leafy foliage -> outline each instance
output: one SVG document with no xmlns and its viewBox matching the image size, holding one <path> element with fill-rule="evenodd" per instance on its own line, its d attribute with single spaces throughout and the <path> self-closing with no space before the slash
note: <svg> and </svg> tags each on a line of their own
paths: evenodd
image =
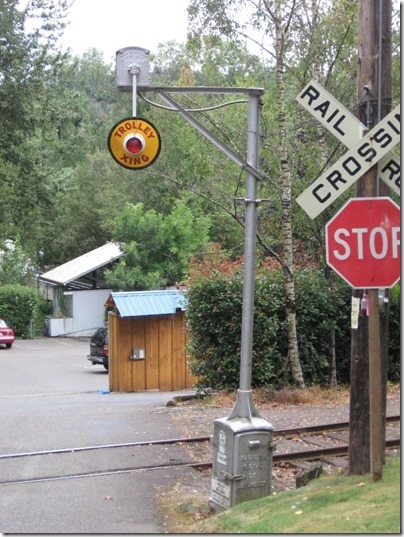
<svg viewBox="0 0 404 537">
<path fill-rule="evenodd" d="M 64 0 L 56 3 L 50 0 L 28 0 L 23 11 L 18 0 L 0 0 L 0 72 L 0 113 L 2 120 L 2 128 L 0 136 L 0 168 L 6 172 L 0 174 L 0 191 L 5 193 L 6 199 L 2 204 L 6 210 L 0 213 L 0 232 L 5 234 L 0 238 L 13 238 L 19 233 L 25 245 L 32 247 L 43 220 L 49 198 L 45 187 L 47 166 L 45 162 L 51 155 L 43 151 L 43 146 L 49 135 L 57 133 L 54 123 L 48 121 L 48 99 L 54 88 L 53 81 L 65 56 L 56 51 L 56 41 L 64 26 L 64 18 L 69 4 Z"/>
<path fill-rule="evenodd" d="M 206 387 L 235 389 L 239 382 L 242 294 L 242 283 L 239 275 L 220 274 L 201 278 L 192 283 L 188 293 L 187 323 L 190 335 L 189 351 L 191 358 L 191 371 L 201 377 L 200 385 Z M 300 359 L 307 384 L 328 384 L 330 331 L 335 329 L 337 374 L 339 382 L 345 384 L 349 382 L 351 289 L 342 280 L 334 282 L 332 289 L 320 270 L 296 270 L 296 297 Z M 283 297 L 283 274 L 279 269 L 259 273 L 256 282 L 252 371 L 252 387 L 268 385 L 278 387 L 289 384 L 291 380 L 287 362 L 287 330 Z M 392 330 L 390 348 L 391 363 L 390 368 L 391 378 L 400 358 L 394 353 L 399 339 L 399 331 Z M 392 310 L 392 329 L 397 324 L 397 312 Z"/>
<path fill-rule="evenodd" d="M 44 302 L 36 289 L 20 285 L 6 285 L 0 287 L 0 318 L 4 319 L 14 331 L 16 336 L 24 338 L 28 338 L 42 333 L 43 329 L 43 320 Z"/>
<path fill-rule="evenodd" d="M 390 290 L 389 317 L 389 337 L 388 342 L 389 346 L 388 361 L 388 378 L 394 382 L 399 382 L 401 377 L 401 336 L 400 338 L 401 330 L 401 285 L 399 283 Z"/>
<path fill-rule="evenodd" d="M 186 205 L 183 201 L 179 200 L 174 205 L 171 212 L 166 216 L 151 209 L 145 212 L 143 203 L 134 204 L 127 204 L 123 212 L 118 216 L 115 233 L 115 240 L 122 243 L 125 255 L 116 268 L 106 271 L 106 278 L 111 287 L 132 290 L 154 289 L 161 287 L 172 286 L 180 282 L 184 277 L 189 258 L 197 253 L 206 246 L 208 242 L 210 222 L 208 218 L 201 214 L 196 216 Z"/>
<path fill-rule="evenodd" d="M 349 379 L 350 347 L 350 334 L 351 288 L 340 279 L 330 280 L 325 278 L 322 272 L 315 270 L 296 271 L 297 316 L 298 321 L 299 353 L 303 368 L 311 383 L 325 384 L 328 380 L 329 366 L 330 339 L 331 331 L 335 330 L 337 373 L 337 377 L 340 382 L 347 383 Z"/>
<path fill-rule="evenodd" d="M 196 375 L 203 378 L 199 385 L 222 388 L 227 387 L 233 390 L 238 384 L 239 358 L 239 346 L 241 327 L 241 283 L 238 279 L 230 280 L 223 277 L 194 284 L 188 291 L 187 324 L 190 336 L 189 352 L 191 357 L 191 371 Z"/>
<path fill-rule="evenodd" d="M 126 203 L 143 203 L 145 208 L 167 215 L 176 199 L 183 199 L 193 212 L 210 215 L 210 239 L 232 249 L 235 255 L 241 255 L 243 208 L 233 200 L 244 195 L 243 176 L 238 167 L 176 114 L 139 99 L 139 115 L 149 118 L 159 129 L 162 139 L 162 152 L 153 167 L 135 173 L 120 169 L 109 156 L 106 145 L 108 131 L 115 122 L 131 113 L 131 95 L 116 93 L 113 69 L 96 50 L 88 50 L 80 59 L 58 52 L 56 44 L 63 31 L 65 17 L 71 1 L 33 0 L 0 0 L 0 112 L 2 119 L 0 142 L 0 240 L 20 238 L 24 249 L 42 268 L 56 265 L 111 240 L 115 219 Z M 258 5 L 250 0 L 200 0 L 189 2 L 190 38 L 186 46 L 173 42 L 161 45 L 151 59 L 151 76 L 155 85 L 264 87 L 260 131 L 260 169 L 268 179 L 259 185 L 259 197 L 272 200 L 260 205 L 258 229 L 263 244 L 278 251 L 282 248 L 279 170 L 282 157 L 277 132 L 277 103 L 274 97 L 275 82 L 272 1 Z M 291 160 L 296 196 L 317 177 L 327 160 L 334 157 L 335 141 L 328 135 L 324 151 L 319 150 L 319 125 L 296 104 L 295 96 L 313 75 L 313 69 L 333 95 L 355 112 L 356 40 L 356 2 L 340 0 L 333 2 L 283 2 L 283 22 L 289 20 L 291 5 L 296 6 L 290 21 L 285 79 L 287 142 L 293 149 Z M 199 94 L 177 95 L 176 99 L 186 108 L 207 110 L 197 114 L 196 118 L 241 156 L 246 154 L 247 105 L 222 106 L 229 96 Z M 312 223 L 296 205 L 293 210 L 294 238 L 303 240 L 317 258 L 323 257 L 323 223 L 329 214 Z M 394 96 L 399 95 L 399 27 L 394 26 Z"/>
<path fill-rule="evenodd" d="M 25 285 L 29 285 L 32 281 L 33 273 L 30 261 L 22 249 L 20 237 L 18 235 L 14 243 L 10 241 L 4 243 L 4 247 L 0 251 L 0 285 L 14 284 Z"/>
<path fill-rule="evenodd" d="M 110 241 L 112 237 L 115 220 L 127 201 L 132 196 L 133 186 L 133 181 L 123 168 L 117 170 L 110 156 L 96 150 L 93 155 L 88 155 L 85 161 L 77 164 L 74 168 L 65 168 L 54 177 L 54 188 L 56 203 L 53 214 L 46 226 L 47 241 L 44 245 L 42 262 L 45 264 L 62 263 L 70 260 Z M 53 219 L 54 225 L 50 225 Z"/>
<path fill-rule="evenodd" d="M 148 117 L 158 128 L 162 138 L 162 151 L 154 166 L 134 173 L 116 166 L 107 152 L 106 139 L 112 124 L 131 113 L 131 95 L 116 93 L 113 70 L 96 50 L 89 50 L 79 59 L 59 52 L 56 43 L 61 34 L 70 0 L 0 0 L 0 114 L 3 122 L 0 137 L 0 243 L 12 238 L 42 270 L 67 261 L 115 238 L 123 244 L 126 254 L 109 279 L 114 288 L 141 289 L 176 284 L 186 276 L 188 259 L 209 245 L 209 255 L 215 257 L 219 243 L 234 259 L 240 256 L 243 243 L 244 206 L 233 199 L 245 197 L 244 175 L 239 167 L 182 120 L 179 116 L 144 99 L 138 101 L 139 116 Z M 278 132 L 279 117 L 275 81 L 274 0 L 258 4 L 252 0 L 191 0 L 189 5 L 190 39 L 185 47 L 174 42 L 161 45 L 151 62 L 153 84 L 157 85 L 263 87 L 260 133 L 260 169 L 267 179 L 259 183 L 258 241 L 265 253 L 281 257 L 285 242 L 282 233 L 282 188 L 280 173 L 283 159 L 289 158 L 294 198 L 344 151 L 295 101 L 296 95 L 313 76 L 355 114 L 357 110 L 356 80 L 357 68 L 357 1 L 347 0 L 301 2 L 281 1 L 281 25 L 289 27 L 285 42 L 285 146 L 293 151 L 283 151 Z M 313 276 L 299 280 L 297 305 L 301 359 L 310 382 L 325 380 L 329 342 L 323 334 L 335 329 L 338 342 L 340 380 L 348 377 L 349 335 L 341 313 L 346 310 L 345 296 L 337 283 L 335 294 Z M 279 281 L 269 283 L 261 274 L 257 285 L 274 297 L 271 303 L 258 293 L 256 299 L 256 330 L 263 333 L 265 344 L 256 342 L 254 382 L 287 382 L 285 320 Z M 238 99 L 236 106 L 223 106 L 231 97 L 197 93 L 174 96 L 185 109 L 201 110 L 194 116 L 240 156 L 246 156 L 247 105 Z M 292 215 L 295 258 L 308 254 L 320 267 L 324 265 L 324 223 L 343 201 L 344 196 L 314 222 L 295 204 Z M 221 310 L 232 338 L 221 340 L 227 362 L 222 372 L 238 371 L 239 302 L 240 286 L 227 292 L 227 284 L 232 281 L 228 272 L 225 288 L 216 290 L 225 307 L 235 304 L 234 318 Z M 396 0 L 393 29 L 393 102 L 400 96 L 400 38 L 399 13 Z M 399 305 L 391 300 L 391 367 L 399 375 Z M 0 273 L 0 283 L 23 283 L 25 260 L 8 258 Z"/>
</svg>

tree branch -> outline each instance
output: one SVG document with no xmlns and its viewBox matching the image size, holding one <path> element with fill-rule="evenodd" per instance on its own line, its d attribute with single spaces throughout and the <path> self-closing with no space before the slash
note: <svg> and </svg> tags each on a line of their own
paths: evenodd
<svg viewBox="0 0 404 537">
<path fill-rule="evenodd" d="M 347 37 L 352 25 L 352 18 L 351 20 L 344 35 L 342 40 L 338 48 L 333 61 L 332 61 L 326 77 L 325 84 L 326 87 L 331 74 L 333 69 L 336 63 L 343 46 L 344 42 L 346 41 Z"/>
<path fill-rule="evenodd" d="M 265 47 L 264 46 L 264 45 L 255 39 L 243 32 L 239 30 L 237 30 L 237 32 L 239 35 L 248 39 L 257 45 L 265 52 L 271 56 L 275 59 L 277 59 L 276 58 L 275 54 Z"/>
<path fill-rule="evenodd" d="M 285 35 L 287 34 L 289 27 L 290 26 L 292 17 L 294 13 L 296 2 L 296 0 L 293 0 L 292 6 L 290 10 L 289 17 L 287 23 L 286 23 L 284 31 Z"/>
<path fill-rule="evenodd" d="M 159 174 L 158 177 L 162 177 L 167 180 L 176 184 L 182 188 L 196 195 L 205 199 L 214 205 L 215 205 L 232 218 L 240 225 L 245 228 L 244 223 L 240 220 L 238 216 L 230 211 L 223 205 L 212 198 L 204 194 L 193 189 L 187 185 L 178 180 L 168 176 Z M 275 258 L 279 262 L 281 266 L 285 269 L 291 274 L 291 270 L 282 260 L 275 251 L 270 248 L 263 240 L 261 236 L 257 232 L 256 237 L 258 242 L 264 250 L 265 253 Z M 155 174 L 149 173 L 153 176 Z"/>
</svg>

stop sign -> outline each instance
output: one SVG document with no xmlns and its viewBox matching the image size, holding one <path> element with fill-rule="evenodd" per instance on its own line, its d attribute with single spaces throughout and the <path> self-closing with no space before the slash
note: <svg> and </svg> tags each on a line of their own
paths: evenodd
<svg viewBox="0 0 404 537">
<path fill-rule="evenodd" d="M 326 254 L 327 264 L 331 267 L 354 288 L 389 288 L 395 285 L 400 278 L 400 210 L 398 205 L 388 197 L 379 197 L 375 198 L 358 198 L 350 199 L 326 225 Z"/>
</svg>

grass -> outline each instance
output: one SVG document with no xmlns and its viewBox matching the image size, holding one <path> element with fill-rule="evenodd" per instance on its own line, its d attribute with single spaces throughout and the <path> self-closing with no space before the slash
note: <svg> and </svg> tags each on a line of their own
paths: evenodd
<svg viewBox="0 0 404 537">
<path fill-rule="evenodd" d="M 190 528 L 188 533 L 240 533 L 244 534 L 255 533 L 307 533 L 311 534 L 324 533 L 380 533 L 400 533 L 400 456 L 386 457 L 386 463 L 383 469 L 383 478 L 379 481 L 373 481 L 371 474 L 359 476 L 346 476 L 342 475 L 321 477 L 304 487 L 291 491 L 282 492 L 277 495 L 242 503 L 224 512 L 197 523 Z"/>
</svg>

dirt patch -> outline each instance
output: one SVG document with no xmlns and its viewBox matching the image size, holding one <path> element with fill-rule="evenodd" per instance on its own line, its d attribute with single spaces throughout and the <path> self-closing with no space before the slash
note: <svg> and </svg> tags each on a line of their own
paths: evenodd
<svg viewBox="0 0 404 537">
<path fill-rule="evenodd" d="M 159 510 L 163 514 L 164 522 L 164 533 L 189 533 L 192 526 L 198 521 L 208 518 L 212 513 L 208 503 L 211 485 L 211 471 L 202 472 L 196 471 L 194 474 L 189 474 L 169 488 L 161 488 L 157 498 Z"/>
<path fill-rule="evenodd" d="M 325 389 L 314 387 L 305 390 L 287 389 L 278 391 L 270 390 L 254 390 L 253 401 L 262 418 L 272 423 L 275 429 L 290 428 L 301 426 L 349 421 L 349 388 Z M 211 470 L 195 471 L 168 488 L 160 488 L 158 496 L 159 509 L 165 521 L 164 527 L 166 533 L 192 533 L 192 527 L 195 522 L 209 517 L 212 513 L 208 503 L 211 491 Z M 176 402 L 171 406 L 166 407 L 167 415 L 175 424 L 183 438 L 208 437 L 213 434 L 213 420 L 229 416 L 237 398 L 235 393 L 221 392 L 199 399 L 192 398 Z M 296 476 L 302 470 L 294 464 L 281 463 L 273 466 L 272 477 L 272 494 L 275 495 L 284 490 L 296 488 Z M 209 442 L 182 444 L 189 457 L 198 462 L 212 462 L 212 449 Z M 400 414 L 400 385 L 389 385 L 387 402 L 388 414 Z M 338 470 L 325 468 L 325 472 Z"/>
<path fill-rule="evenodd" d="M 314 386 L 303 390 L 291 387 L 278 390 L 271 388 L 262 388 L 253 390 L 253 397 L 254 405 L 258 408 L 282 408 L 290 406 L 307 405 L 313 405 L 333 403 L 345 403 L 349 401 L 349 388 L 345 387 L 325 388 Z M 236 398 L 236 392 L 229 392 L 224 390 L 201 396 L 199 395 L 195 397 L 189 396 L 183 398 L 179 397 L 174 403 L 174 406 L 181 407 L 193 406 L 206 407 L 213 406 L 217 408 L 227 408 L 231 409 L 235 402 Z M 392 387 L 391 390 L 396 389 Z"/>
</svg>

